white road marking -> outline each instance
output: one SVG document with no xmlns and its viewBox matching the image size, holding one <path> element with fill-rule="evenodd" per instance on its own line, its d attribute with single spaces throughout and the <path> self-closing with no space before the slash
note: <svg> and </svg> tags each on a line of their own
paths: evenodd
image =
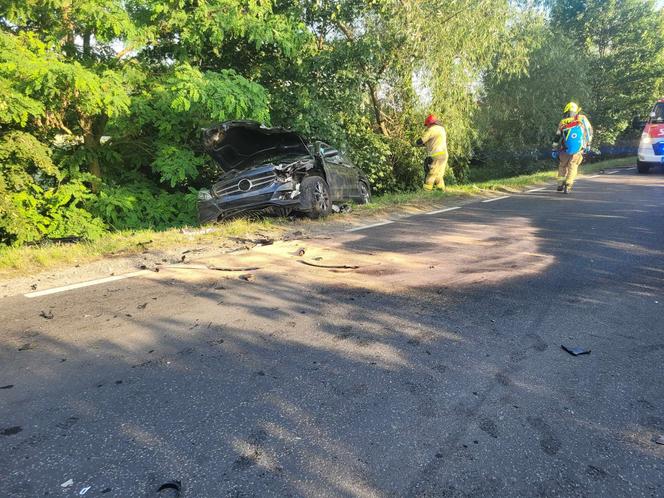
<svg viewBox="0 0 664 498">
<path fill-rule="evenodd" d="M 354 228 L 346 230 L 348 232 L 353 232 L 367 229 L 385 225 L 390 224 L 395 222 L 391 220 L 387 221 L 373 224 Z"/>
<path fill-rule="evenodd" d="M 585 177 L 588 178 L 596 178 L 602 175 L 597 174 L 595 175 Z"/>
<path fill-rule="evenodd" d="M 615 174 L 620 172 L 621 171 L 618 170 L 614 171 L 606 172 L 607 175 Z"/>
<path fill-rule="evenodd" d="M 438 214 L 455 210 L 461 209 L 460 205 L 455 207 L 452 207 L 439 210 L 437 210 L 426 213 L 427 215 L 431 215 Z"/>
<path fill-rule="evenodd" d="M 41 291 L 31 292 L 23 295 L 27 298 L 34 298 L 67 291 L 90 286 L 117 281 L 142 275 L 150 272 L 146 270 L 142 270 L 140 271 L 134 272 L 121 275 L 108 277 L 99 279 L 82 282 L 65 286 L 53 288 Z"/>
<path fill-rule="evenodd" d="M 664 184 L 647 184 L 643 186 L 650 187 L 664 187 Z"/>
<path fill-rule="evenodd" d="M 526 191 L 526 193 L 530 193 L 535 192 L 542 191 L 547 189 L 547 187 L 540 187 L 542 188 L 537 188 L 531 189 Z"/>
<path fill-rule="evenodd" d="M 487 203 L 496 201 L 504 199 L 511 197 L 510 195 L 505 195 L 507 196 L 503 196 L 489 199 L 481 201 L 483 203 Z"/>
</svg>

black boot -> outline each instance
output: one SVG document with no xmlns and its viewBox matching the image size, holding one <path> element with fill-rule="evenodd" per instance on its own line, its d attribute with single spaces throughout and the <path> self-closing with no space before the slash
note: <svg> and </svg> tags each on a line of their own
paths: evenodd
<svg viewBox="0 0 664 498">
<path fill-rule="evenodd" d="M 558 184 L 557 190 L 558 192 L 562 192 L 564 189 L 564 184 L 560 184 L 559 186 Z"/>
<path fill-rule="evenodd" d="M 572 188 L 571 184 L 565 183 L 563 187 L 563 193 L 565 194 L 569 194 L 567 193 L 571 192 Z"/>
</svg>

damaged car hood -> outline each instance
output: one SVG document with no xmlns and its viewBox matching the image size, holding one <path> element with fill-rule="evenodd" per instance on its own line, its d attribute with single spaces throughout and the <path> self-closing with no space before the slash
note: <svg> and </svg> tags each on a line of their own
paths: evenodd
<svg viewBox="0 0 664 498">
<path fill-rule="evenodd" d="M 297 155 L 312 156 L 303 138 L 295 132 L 282 128 L 268 128 L 255 121 L 229 121 L 204 130 L 203 142 L 206 150 L 221 167 L 226 172 L 244 170 L 263 164 L 267 160 L 282 155 L 293 156 Z"/>
</svg>

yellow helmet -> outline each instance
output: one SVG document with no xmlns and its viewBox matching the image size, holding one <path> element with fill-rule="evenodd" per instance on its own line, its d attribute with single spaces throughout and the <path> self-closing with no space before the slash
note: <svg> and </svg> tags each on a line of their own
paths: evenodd
<svg viewBox="0 0 664 498">
<path fill-rule="evenodd" d="M 574 113 L 578 113 L 580 108 L 577 104 L 573 102 L 569 102 L 565 107 L 563 111 L 564 114 L 569 112 Z"/>
</svg>

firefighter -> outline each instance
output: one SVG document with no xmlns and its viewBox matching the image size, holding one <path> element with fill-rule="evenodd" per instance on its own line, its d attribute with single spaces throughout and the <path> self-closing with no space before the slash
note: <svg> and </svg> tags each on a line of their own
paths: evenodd
<svg viewBox="0 0 664 498">
<path fill-rule="evenodd" d="M 572 189 L 579 167 L 583 160 L 583 153 L 589 151 L 592 139 L 593 129 L 587 117 L 582 113 L 580 108 L 575 102 L 568 102 L 563 111 L 563 117 L 558 126 L 553 144 L 552 157 L 559 160 L 558 177 L 560 181 L 557 190 L 566 194 Z"/>
<path fill-rule="evenodd" d="M 448 161 L 447 143 L 446 132 L 444 128 L 432 113 L 425 118 L 424 124 L 427 129 L 421 139 L 417 140 L 417 145 L 421 145 L 426 146 L 428 155 L 425 165 L 429 168 L 425 168 L 426 176 L 424 185 L 424 189 L 430 191 L 434 189 L 444 190 L 445 186 L 444 181 L 444 177 Z"/>
</svg>

